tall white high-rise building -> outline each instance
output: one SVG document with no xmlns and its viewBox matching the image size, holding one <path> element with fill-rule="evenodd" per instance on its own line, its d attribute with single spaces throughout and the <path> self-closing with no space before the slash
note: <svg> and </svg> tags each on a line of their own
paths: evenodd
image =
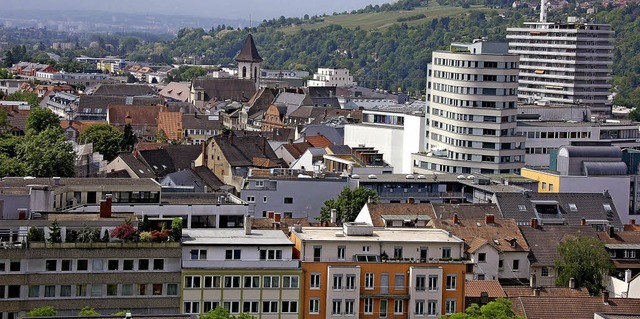
<svg viewBox="0 0 640 319">
<path fill-rule="evenodd" d="M 478 40 L 471 44 L 452 44 L 450 51 L 435 51 L 432 55 L 432 63 L 427 66 L 427 94 L 429 102 L 427 121 L 427 153 L 413 154 L 414 172 L 419 173 L 429 171 L 452 173 L 516 173 L 524 164 L 524 137 L 516 135 L 518 55 L 508 53 L 507 43 L 491 43 Z"/>
<path fill-rule="evenodd" d="M 545 0 L 542 0 L 540 18 L 539 22 L 526 22 L 523 27 L 507 28 L 507 38 L 509 42 L 509 52 L 520 55 L 520 65 L 518 98 L 521 103 L 530 103 L 540 99 L 555 104 L 570 104 L 589 105 L 593 113 L 611 114 L 611 104 L 608 98 L 611 86 L 607 81 L 611 80 L 614 32 L 609 24 L 586 23 L 576 17 L 569 17 L 566 22 L 547 22 Z"/>
</svg>

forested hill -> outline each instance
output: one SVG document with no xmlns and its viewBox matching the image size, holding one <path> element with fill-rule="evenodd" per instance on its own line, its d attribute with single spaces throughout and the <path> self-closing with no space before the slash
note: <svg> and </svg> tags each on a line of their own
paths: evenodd
<svg viewBox="0 0 640 319">
<path fill-rule="evenodd" d="M 231 63 L 247 34 L 252 33 L 264 62 L 264 68 L 283 68 L 313 71 L 318 67 L 349 68 L 360 84 L 370 87 L 378 87 L 394 91 L 400 90 L 411 93 L 424 92 L 426 66 L 433 50 L 444 49 L 453 41 L 471 41 L 476 38 L 486 37 L 493 41 L 505 41 L 506 28 L 537 19 L 537 11 L 525 8 L 513 9 L 509 8 L 491 9 L 485 6 L 463 3 L 457 6 L 448 6 L 434 2 L 429 4 L 419 1 L 401 1 L 402 7 L 368 7 L 358 11 L 322 17 L 284 18 L 265 21 L 258 27 L 235 30 L 221 26 L 207 31 L 200 28 L 181 29 L 174 40 L 166 42 L 158 42 L 142 46 L 128 55 L 128 58 L 171 62 L 171 58 L 184 58 L 196 56 L 199 62 L 211 64 Z M 616 33 L 616 50 L 614 58 L 614 83 L 621 93 L 616 104 L 640 105 L 640 89 L 636 89 L 640 81 L 640 7 L 634 4 L 627 7 L 608 10 L 604 8 L 598 8 L 597 21 L 612 23 Z M 562 12 L 550 12 L 550 20 L 565 20 L 567 15 L 587 16 L 570 8 Z"/>
</svg>

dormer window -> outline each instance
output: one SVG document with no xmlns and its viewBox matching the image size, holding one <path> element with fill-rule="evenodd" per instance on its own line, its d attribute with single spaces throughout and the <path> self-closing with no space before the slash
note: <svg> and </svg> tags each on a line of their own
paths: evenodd
<svg viewBox="0 0 640 319">
<path fill-rule="evenodd" d="M 262 180 L 257 180 L 255 185 L 257 186 L 255 187 L 264 187 L 264 181 Z"/>
</svg>

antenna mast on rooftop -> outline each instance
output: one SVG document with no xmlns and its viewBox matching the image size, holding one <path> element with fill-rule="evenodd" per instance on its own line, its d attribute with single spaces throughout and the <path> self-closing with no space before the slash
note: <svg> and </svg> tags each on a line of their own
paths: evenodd
<svg viewBox="0 0 640 319">
<path fill-rule="evenodd" d="M 546 0 L 541 0 L 540 17 L 540 22 L 547 22 L 547 5 Z"/>
</svg>

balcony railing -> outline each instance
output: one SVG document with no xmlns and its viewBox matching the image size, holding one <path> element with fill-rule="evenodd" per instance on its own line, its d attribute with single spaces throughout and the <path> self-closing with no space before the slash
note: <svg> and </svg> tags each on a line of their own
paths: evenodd
<svg viewBox="0 0 640 319">
<path fill-rule="evenodd" d="M 224 269 L 251 268 L 282 269 L 299 268 L 300 262 L 297 260 L 183 260 L 182 263 L 183 268 L 222 268 Z"/>
</svg>

